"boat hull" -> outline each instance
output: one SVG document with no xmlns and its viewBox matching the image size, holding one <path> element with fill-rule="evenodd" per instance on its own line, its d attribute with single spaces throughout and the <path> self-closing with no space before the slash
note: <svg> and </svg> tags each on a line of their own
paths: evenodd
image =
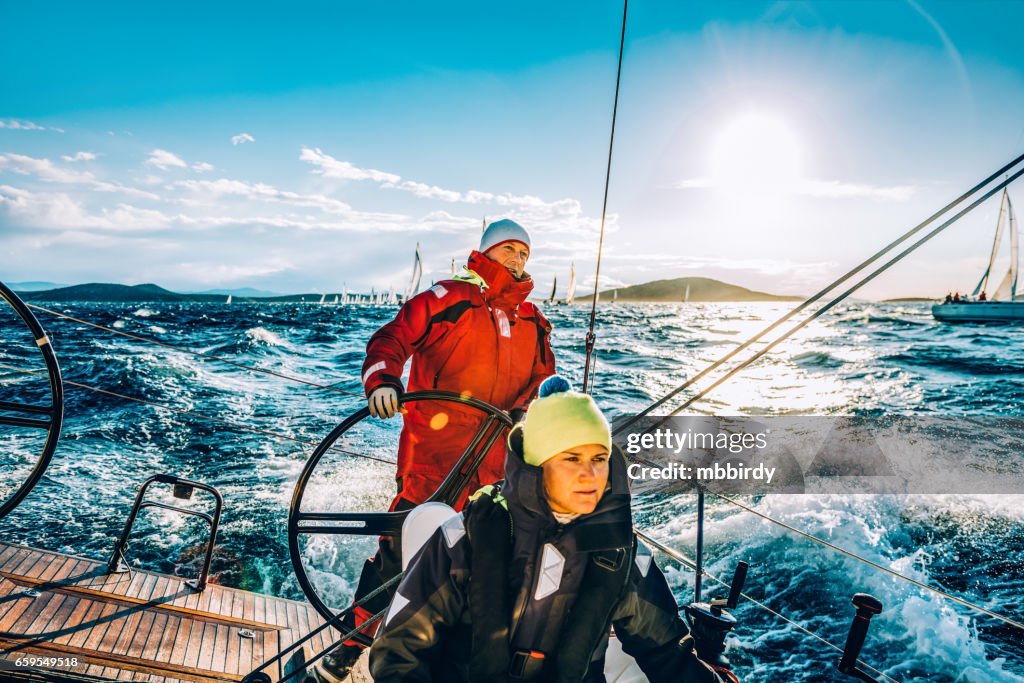
<svg viewBox="0 0 1024 683">
<path fill-rule="evenodd" d="M 932 305 L 932 314 L 935 319 L 944 322 L 987 322 L 1010 323 L 1024 323 L 1024 301 L 1011 302 L 1007 301 L 988 301 L 984 302 L 956 303 L 944 303 Z"/>
</svg>

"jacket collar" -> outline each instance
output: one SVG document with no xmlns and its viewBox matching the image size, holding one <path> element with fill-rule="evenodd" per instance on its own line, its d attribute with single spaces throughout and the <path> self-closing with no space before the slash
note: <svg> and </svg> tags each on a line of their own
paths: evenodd
<svg viewBox="0 0 1024 683">
<path fill-rule="evenodd" d="M 482 289 L 484 298 L 490 305 L 511 310 L 525 301 L 533 289 L 534 283 L 531 276 L 526 273 L 518 280 L 504 267 L 478 251 L 473 251 L 468 259 L 467 268 L 471 274 L 479 277 L 485 284 Z"/>
</svg>

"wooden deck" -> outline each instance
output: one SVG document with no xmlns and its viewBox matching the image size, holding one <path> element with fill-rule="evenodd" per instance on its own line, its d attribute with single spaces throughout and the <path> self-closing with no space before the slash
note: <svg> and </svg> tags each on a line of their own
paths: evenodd
<svg viewBox="0 0 1024 683">
<path fill-rule="evenodd" d="M 201 594 L 188 587 L 182 578 L 137 570 L 122 574 L 107 574 L 104 562 L 0 542 L 0 679 L 19 657 L 77 658 L 78 666 L 52 667 L 54 671 L 71 672 L 105 679 L 159 683 L 236 681 L 325 621 L 309 604 L 210 584 Z M 334 629 L 328 629 L 267 672 L 274 681 L 294 671 L 340 636 Z M 302 675 L 290 679 L 302 683 Z"/>
</svg>

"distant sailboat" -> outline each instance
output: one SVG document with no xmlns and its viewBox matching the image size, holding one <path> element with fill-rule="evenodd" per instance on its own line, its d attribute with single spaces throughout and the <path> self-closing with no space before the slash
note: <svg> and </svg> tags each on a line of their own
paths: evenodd
<svg viewBox="0 0 1024 683">
<path fill-rule="evenodd" d="M 339 296 L 337 295 L 335 295 L 333 302 L 332 301 L 333 305 L 338 305 L 339 303 Z"/>
<path fill-rule="evenodd" d="M 422 276 L 422 263 L 419 243 L 417 243 L 415 251 L 414 262 L 411 279 L 405 295 L 406 302 L 413 297 L 419 290 Z M 393 287 L 392 294 L 393 296 Z"/>
<path fill-rule="evenodd" d="M 348 305 L 350 302 L 349 296 L 347 290 L 347 286 L 343 286 L 343 290 L 342 290 L 340 303 L 343 305 Z"/>
<path fill-rule="evenodd" d="M 684 295 L 683 303 L 688 303 L 690 295 L 690 285 L 691 284 L 687 283 Z"/>
<path fill-rule="evenodd" d="M 557 276 L 554 277 L 553 282 L 551 293 L 549 297 L 546 301 L 546 303 L 551 304 L 555 302 L 556 293 L 557 289 Z"/>
<path fill-rule="evenodd" d="M 612 290 L 612 298 L 611 303 L 617 303 L 618 295 L 617 289 Z"/>
<path fill-rule="evenodd" d="M 387 305 L 397 305 L 398 301 L 397 295 L 393 285 L 389 290 L 388 296 L 386 301 Z"/>
<path fill-rule="evenodd" d="M 232 302 L 232 296 L 230 293 L 227 297 L 226 302 L 227 304 L 231 304 Z"/>
<path fill-rule="evenodd" d="M 570 304 L 574 303 L 576 290 L 576 277 L 575 273 L 574 262 L 571 262 L 570 277 L 567 289 L 567 293 L 565 301 L 566 304 Z"/>
<path fill-rule="evenodd" d="M 320 305 L 324 305 L 325 303 L 326 295 L 324 292 L 321 296 L 319 303 Z"/>
<path fill-rule="evenodd" d="M 932 313 L 937 320 L 945 322 L 1024 322 L 1024 301 L 1016 301 L 1019 260 L 1019 243 L 1017 219 L 1008 192 L 1004 189 L 997 221 L 996 231 L 988 265 L 970 298 L 958 301 L 948 299 L 943 303 L 932 305 Z M 986 293 L 993 267 L 998 256 L 1003 233 L 1008 224 L 1009 229 L 1010 261 L 1008 270 L 990 298 Z"/>
</svg>

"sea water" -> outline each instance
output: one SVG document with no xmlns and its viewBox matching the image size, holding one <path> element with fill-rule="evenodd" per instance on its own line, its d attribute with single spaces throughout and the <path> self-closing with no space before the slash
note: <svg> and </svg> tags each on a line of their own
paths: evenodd
<svg viewBox="0 0 1024 683">
<path fill-rule="evenodd" d="M 170 473 L 216 486 L 225 498 L 212 581 L 302 600 L 288 555 L 287 521 L 296 481 L 313 449 L 340 421 L 363 405 L 359 377 L 367 339 L 396 309 L 302 304 L 39 303 L 60 314 L 336 389 L 326 390 L 119 336 L 40 311 L 36 314 L 51 337 L 66 383 L 65 425 L 59 446 L 45 476 L 27 499 L 0 524 L 2 539 L 95 558 L 108 557 L 141 482 L 156 473 Z M 720 415 L 848 415 L 1019 416 L 1024 414 L 1024 326 L 943 325 L 932 320 L 927 305 L 852 303 L 824 315 L 686 411 Z M 862 659 L 898 681 L 1024 681 L 1024 635 L 1016 629 L 802 537 L 771 521 L 709 496 L 705 553 L 710 573 L 727 580 L 739 559 L 751 563 L 746 594 L 840 647 L 854 612 L 849 599 L 856 592 L 870 592 L 886 605 L 872 625 Z M 770 495 L 742 499 L 758 511 L 898 573 L 1020 621 L 1024 620 L 1024 492 L 1019 495 Z M 636 413 L 725 354 L 786 311 L 792 304 L 694 304 L 606 304 L 598 308 L 596 398 L 611 416 Z M 394 493 L 393 461 L 399 423 L 363 422 L 340 440 L 316 468 L 301 502 L 303 511 L 383 510 Z M 834 668 L 838 653 L 767 611 L 745 601 L 735 611 L 741 623 L 728 653 L 743 681 L 841 680 Z M 154 507 L 140 514 L 127 555 L 135 566 L 193 577 L 202 565 L 203 523 Z M 374 550 L 372 538 L 307 535 L 299 539 L 303 565 L 324 602 L 341 608 L 350 598 L 363 560 Z M 47 391 L 41 361 L 30 334 L 7 307 L 0 310 L 0 400 L 45 404 Z M 661 541 L 691 556 L 696 539 L 693 495 L 642 495 L 636 502 L 636 524 Z M 579 384 L 589 307 L 561 306 L 548 309 L 559 370 Z M 0 426 L 0 465 L 7 494 L 32 469 L 43 442 L 39 431 Z M 693 574 L 666 558 L 658 558 L 681 604 L 693 599 Z M 152 498 L 201 510 L 210 505 L 201 492 L 185 503 L 154 489 Z M 725 590 L 706 580 L 704 597 L 723 597 Z M 1002 452 L 998 456 L 1024 464 L 1024 453 Z M 94 386 L 144 403 L 77 387 Z"/>
</svg>

